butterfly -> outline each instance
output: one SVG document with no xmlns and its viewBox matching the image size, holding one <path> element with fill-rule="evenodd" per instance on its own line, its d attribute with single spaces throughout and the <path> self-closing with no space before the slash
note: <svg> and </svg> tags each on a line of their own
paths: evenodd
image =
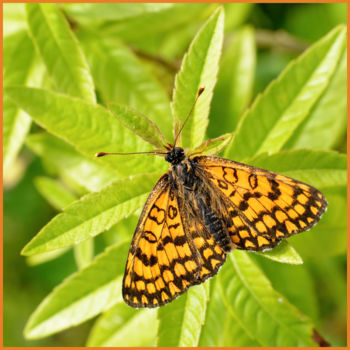
<svg viewBox="0 0 350 350">
<path fill-rule="evenodd" d="M 312 186 L 273 172 L 219 157 L 194 154 L 186 154 L 184 149 L 176 145 L 177 136 L 173 145 L 168 144 L 164 153 L 165 161 L 170 162 L 170 168 L 156 183 L 146 202 L 134 233 L 126 264 L 122 292 L 125 302 L 135 308 L 150 308 L 162 306 L 170 302 L 193 286 L 201 283 L 216 274 L 225 261 L 227 254 L 234 249 L 261 251 L 275 247 L 282 239 L 309 229 L 319 221 L 327 206 L 327 202 L 323 194 Z"/>
</svg>

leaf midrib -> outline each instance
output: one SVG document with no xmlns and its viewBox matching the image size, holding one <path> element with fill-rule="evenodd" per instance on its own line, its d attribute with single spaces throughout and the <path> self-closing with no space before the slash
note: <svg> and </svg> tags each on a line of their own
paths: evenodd
<svg viewBox="0 0 350 350">
<path fill-rule="evenodd" d="M 30 328 L 29 327 L 30 332 L 34 332 L 32 331 L 39 326 L 40 326 L 46 322 L 47 322 L 53 317 L 57 316 L 62 313 L 74 307 L 74 305 L 84 301 L 84 299 L 88 298 L 92 295 L 104 289 L 110 285 L 114 284 L 118 282 L 118 280 L 121 280 L 121 275 L 118 275 L 114 277 L 116 278 L 110 280 L 105 283 L 104 283 L 97 288 L 92 290 L 92 291 L 85 294 L 72 299 L 65 307 L 60 309 L 56 313 L 55 310 L 51 312 L 45 317 L 32 324 Z M 48 334 L 52 334 L 56 332 L 56 330 L 51 330 L 53 331 Z M 61 330 L 65 329 L 69 326 L 61 328 L 59 329 Z M 73 279 L 77 276 L 76 275 L 72 275 L 72 279 Z M 78 323 L 72 323 L 70 325 L 75 325 Z M 88 318 L 83 319 L 86 320 L 90 318 L 94 316 L 92 316 Z M 70 280 L 66 280 L 67 283 Z"/>
<path fill-rule="evenodd" d="M 40 4 L 37 4 L 46 24 L 49 29 L 55 44 L 59 51 L 60 55 L 63 59 L 64 65 L 68 68 L 66 68 L 70 73 L 74 79 L 72 79 L 73 84 L 77 89 L 77 93 L 78 91 L 79 95 L 75 97 L 80 97 L 87 101 L 87 96 L 85 96 L 85 94 L 78 83 L 79 79 L 75 79 L 76 77 L 73 70 L 72 71 L 72 66 L 68 64 L 66 57 L 63 53 L 61 46 L 60 46 L 54 31 L 53 31 L 51 26 L 50 23 L 46 17 L 45 13 L 42 8 L 42 4 L 38 3 Z M 42 57 L 43 61 L 46 63 L 45 57 L 41 54 L 41 50 L 39 49 L 39 53 Z M 90 97 L 88 102 L 94 103 L 93 99 L 91 98 Z M 85 73 L 86 71 L 86 67 L 81 67 Z M 55 83 L 56 87 L 57 86 L 56 79 L 54 79 Z M 73 41 L 75 40 L 68 34 Z"/>
<path fill-rule="evenodd" d="M 268 86 L 264 93 L 258 96 L 256 101 L 251 108 L 247 109 L 246 116 L 251 115 L 252 111 L 260 102 L 262 98 L 266 96 L 270 93 L 271 89 L 276 87 L 276 84 L 280 83 L 280 82 L 285 75 L 290 72 L 295 65 L 296 64 L 301 61 L 304 56 L 308 52 L 305 52 L 304 55 L 299 56 L 295 61 L 291 62 L 284 72 Z M 268 138 L 275 126 L 281 121 L 282 117 L 281 117 L 273 121 L 273 125 L 269 129 L 271 130 L 265 136 L 262 140 L 257 143 L 255 149 L 254 154 L 248 157 L 254 156 L 258 154 L 261 148 L 264 143 Z M 335 40 L 330 46 L 327 50 L 325 55 L 321 61 L 307 76 L 304 80 L 303 88 L 318 68 L 323 64 L 325 60 L 328 56 L 330 51 L 333 47 L 337 40 Z M 283 108 L 279 114 L 281 116 L 283 116 L 290 106 L 294 104 L 296 99 L 300 94 L 301 89 L 298 90 L 293 96 L 288 104 Z M 244 122 L 247 117 L 243 117 L 240 124 L 243 125 Z M 280 146 L 283 147 L 283 145 Z"/>
<path fill-rule="evenodd" d="M 287 333 L 289 333 L 297 337 L 295 338 L 298 343 L 300 338 L 299 338 L 297 333 L 293 330 L 293 331 L 286 325 L 280 321 L 271 313 L 269 312 L 268 308 L 264 308 L 266 307 L 261 303 L 260 299 L 256 296 L 254 292 L 244 278 L 244 277 L 237 263 L 235 258 L 231 255 L 230 258 L 240 279 L 242 283 L 247 289 L 254 298 L 264 312 L 268 314 L 276 323 L 280 325 L 287 330 Z"/>
<path fill-rule="evenodd" d="M 71 231 L 79 229 L 79 227 L 86 225 L 100 216 L 104 215 L 110 211 L 114 210 L 117 207 L 127 205 L 134 201 L 140 200 L 143 195 L 144 197 L 147 192 L 144 193 L 127 200 L 113 206 L 109 207 L 101 213 L 101 212 L 90 217 L 82 223 L 79 224 L 69 228 L 59 235 L 39 245 L 34 246 L 34 248 L 30 249 L 29 252 L 34 249 L 35 250 L 40 249 L 40 247 L 46 246 L 48 242 L 49 243 L 61 238 L 62 236 L 70 233 Z M 57 220 L 64 215 L 71 215 L 75 217 L 77 217 L 77 215 L 72 214 L 65 212 L 63 212 L 57 216 Z M 68 246 L 67 247 L 68 247 L 75 243 L 79 243 L 83 241 L 88 238 L 85 238 L 79 241 L 76 241 Z M 139 207 L 135 209 L 135 211 L 140 208 Z M 131 213 L 129 214 L 131 215 L 135 212 Z M 58 248 L 62 248 L 66 247 L 66 246 L 62 247 Z M 92 237 L 96 236 L 96 234 L 93 236 Z M 35 239 L 36 235 L 33 239 Z M 90 233 L 89 236 L 91 236 Z"/>
</svg>

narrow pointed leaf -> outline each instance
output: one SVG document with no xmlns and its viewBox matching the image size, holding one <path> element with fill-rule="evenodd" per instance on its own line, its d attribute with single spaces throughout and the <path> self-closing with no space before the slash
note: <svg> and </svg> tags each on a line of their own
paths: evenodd
<svg viewBox="0 0 350 350">
<path fill-rule="evenodd" d="M 215 12 L 203 26 L 192 42 L 188 52 L 184 57 L 181 68 L 175 79 L 175 84 L 172 107 L 174 121 L 175 125 L 180 121 L 184 121 L 190 111 L 200 87 L 205 87 L 204 91 L 197 101 L 195 108 L 185 127 L 182 132 L 182 143 L 184 147 L 193 148 L 197 146 L 203 141 L 208 123 L 209 108 L 217 76 L 223 38 L 224 16 L 222 8 L 218 8 Z"/>
<path fill-rule="evenodd" d="M 287 149 L 307 148 L 318 149 L 330 149 L 337 143 L 340 137 L 346 133 L 347 118 L 347 54 L 346 47 L 344 47 L 342 57 L 332 78 L 329 85 L 313 108 L 307 119 L 300 126 L 292 137 L 283 147 Z"/>
<path fill-rule="evenodd" d="M 76 200 L 77 200 L 77 197 L 60 183 L 56 180 L 46 177 L 41 176 L 35 179 L 35 185 L 37 189 L 40 193 L 55 209 L 60 210 L 67 206 Z"/>
<path fill-rule="evenodd" d="M 313 331 L 313 326 L 308 318 L 299 311 L 293 306 L 283 297 L 273 289 L 270 283 L 261 271 L 249 257 L 247 253 L 237 250 L 228 256 L 228 260 L 221 270 L 219 276 L 222 296 L 225 304 L 232 316 L 241 324 L 244 331 L 248 336 L 256 340 L 262 346 L 316 346 L 312 339 Z"/>
<path fill-rule="evenodd" d="M 108 229 L 122 219 L 132 215 L 136 209 L 140 208 L 144 203 L 148 194 L 154 185 L 159 175 L 149 174 L 144 174 L 128 179 L 124 179 L 118 180 L 103 189 L 103 190 L 86 195 L 79 200 L 66 207 L 64 211 L 53 219 L 26 245 L 22 251 L 22 255 L 29 255 L 41 253 L 79 243 Z"/>
<path fill-rule="evenodd" d="M 4 79 L 3 84 L 6 86 L 15 84 L 26 85 L 31 82 L 31 79 L 35 55 L 34 48 L 26 32 L 21 31 L 4 38 Z M 6 171 L 16 157 L 22 145 L 31 125 L 31 119 L 25 112 L 20 110 L 11 100 L 4 98 L 3 103 L 3 158 L 4 170 Z"/>
<path fill-rule="evenodd" d="M 124 242 L 108 249 L 97 257 L 89 266 L 72 275 L 65 280 L 46 297 L 31 316 L 26 326 L 24 334 L 27 339 L 31 339 L 42 338 L 73 326 L 75 326 L 93 317 L 102 312 L 107 310 L 120 301 L 122 297 L 121 293 L 122 275 L 124 271 L 126 258 L 130 242 Z"/>
<path fill-rule="evenodd" d="M 266 276 L 270 281 L 274 289 L 288 299 L 295 306 L 306 315 L 310 317 L 313 320 L 317 320 L 318 316 L 318 309 L 319 309 L 314 282 L 308 263 L 297 266 L 289 264 L 277 264 L 268 259 L 265 259 L 260 256 L 254 255 L 256 256 L 251 255 L 253 259 L 263 271 Z"/>
<path fill-rule="evenodd" d="M 236 31 L 232 39 L 224 51 L 220 66 L 218 81 L 214 93 L 211 111 L 212 121 L 209 126 L 209 132 L 216 135 L 224 130 L 226 131 L 233 132 L 244 111 L 250 102 L 252 96 L 256 61 L 256 52 L 254 30 L 250 27 L 245 27 L 240 30 Z"/>
<path fill-rule="evenodd" d="M 31 36 L 36 47 L 42 58 L 51 77 L 59 91 L 75 96 L 80 97 L 90 102 L 95 102 L 95 96 L 93 83 L 86 60 L 76 39 L 63 15 L 58 9 L 57 4 L 48 4 L 32 3 L 26 5 L 27 22 Z"/>
<path fill-rule="evenodd" d="M 50 178 L 44 177 L 39 177 L 35 179 L 35 185 L 39 191 L 47 201 L 57 209 L 61 210 L 76 200 L 77 198 L 61 184 L 57 181 Z M 92 261 L 94 248 L 94 243 L 92 239 L 88 239 L 74 246 L 74 253 L 75 259 L 79 269 L 80 269 L 86 266 Z M 47 253 L 42 253 L 38 259 L 34 259 L 34 263 L 43 262 L 49 261 L 49 257 L 56 258 L 68 250 L 64 248 L 58 250 L 62 253 L 58 255 L 55 250 L 55 252 L 51 252 L 51 255 Z"/>
<path fill-rule="evenodd" d="M 74 255 L 75 261 L 79 270 L 80 270 L 89 265 L 93 259 L 94 255 L 94 240 L 91 238 L 79 243 L 78 245 L 74 246 Z"/>
<path fill-rule="evenodd" d="M 126 10 L 126 4 L 110 3 L 112 4 L 105 4 L 101 7 L 102 4 L 88 4 L 91 6 L 82 7 L 79 11 L 87 13 L 87 18 L 83 15 L 75 15 L 74 18 L 84 26 L 90 29 L 92 27 L 107 36 L 120 38 L 127 42 L 143 39 L 144 40 L 154 35 L 159 34 L 164 35 L 165 32 L 176 29 L 187 23 L 192 19 L 196 17 L 203 8 L 209 6 L 206 4 L 173 4 L 169 3 L 157 4 L 133 4 L 133 10 Z M 93 17 L 97 18 L 94 22 Z M 93 11 L 94 15 L 90 16 Z"/>
<path fill-rule="evenodd" d="M 75 180 L 80 185 L 89 191 L 97 191 L 104 187 L 113 181 L 118 177 L 118 173 L 112 169 L 94 159 L 85 156 L 78 152 L 71 146 L 65 142 L 45 132 L 29 135 L 26 140 L 26 145 L 40 157 L 52 163 L 58 168 L 59 172 Z"/>
<path fill-rule="evenodd" d="M 218 277 L 216 276 L 210 280 L 210 296 L 207 307 L 205 322 L 202 329 L 199 342 L 199 347 L 223 347 L 228 346 L 230 347 L 235 346 L 239 347 L 250 346 L 259 346 L 260 344 L 246 332 L 240 321 L 232 317 L 225 304 L 222 297 Z"/>
<path fill-rule="evenodd" d="M 107 110 L 101 106 L 87 103 L 79 99 L 41 89 L 26 88 L 20 87 L 12 87 L 5 90 L 6 97 L 10 98 L 20 107 L 30 114 L 34 121 L 54 135 L 59 137 L 76 147 L 76 149 L 85 155 L 95 159 L 95 154 L 102 151 L 107 152 L 137 152 L 150 150 L 151 146 L 126 128 Z M 144 156 L 135 156 L 105 157 L 99 158 L 100 162 L 112 166 L 119 175 L 127 175 L 155 171 L 166 167 L 166 162 L 158 157 L 149 157 Z"/>
<path fill-rule="evenodd" d="M 115 38 L 111 39 L 102 39 L 88 31 L 80 31 L 78 34 L 89 62 L 94 80 L 101 99 L 107 105 L 114 102 L 129 106 L 135 109 L 155 122 L 166 138 L 170 140 L 172 136 L 171 123 L 171 115 L 170 102 L 165 90 L 155 78 L 140 59 L 125 45 Z"/>
<path fill-rule="evenodd" d="M 188 347 L 194 347 L 198 346 L 201 329 L 205 319 L 206 310 L 209 294 L 209 284 L 207 281 L 206 283 L 192 287 L 184 294 L 176 300 L 165 306 L 160 308 L 158 312 L 159 328 L 158 333 L 157 346 Z"/>
<path fill-rule="evenodd" d="M 339 26 L 311 47 L 303 54 L 286 68 L 276 81 L 272 82 L 262 95 L 257 98 L 250 110 L 245 113 L 237 127 L 236 133 L 231 144 L 226 151 L 226 156 L 238 161 L 264 152 L 277 152 L 291 136 L 298 126 L 306 118 L 317 101 L 329 84 L 337 66 L 346 41 L 346 31 L 344 26 Z"/>
<path fill-rule="evenodd" d="M 233 135 L 231 134 L 224 134 L 219 137 L 205 141 L 205 142 L 194 149 L 191 153 L 194 153 L 199 152 L 200 154 L 207 155 L 214 155 L 220 153 L 227 145 L 231 140 Z"/>
<path fill-rule="evenodd" d="M 129 129 L 135 134 L 139 136 L 147 142 L 158 148 L 163 148 L 166 143 L 164 137 L 158 128 L 157 125 L 148 118 L 142 114 L 132 109 L 125 105 L 115 104 L 108 104 L 109 109 L 114 115 L 125 127 Z"/>
<path fill-rule="evenodd" d="M 158 324 L 157 317 L 157 309 L 134 309 L 121 302 L 116 305 L 111 309 L 101 316 L 95 324 L 90 334 L 87 342 L 87 346 L 104 347 L 119 347 L 123 346 L 132 347 L 154 346 L 157 333 Z M 135 336 L 135 330 L 137 330 L 137 336 Z"/>
<path fill-rule="evenodd" d="M 65 3 L 63 6 L 69 15 L 76 19 L 87 20 L 85 19 L 103 21 L 110 20 L 117 21 L 126 20 L 130 20 L 136 17 L 143 16 L 150 13 L 156 13 L 164 11 L 174 7 L 174 4 L 160 3 L 136 3 L 131 6 L 121 3 L 85 3 L 81 4 L 75 3 Z"/>
<path fill-rule="evenodd" d="M 297 265 L 303 264 L 303 260 L 302 259 L 295 249 L 286 241 L 283 241 L 271 250 L 266 251 L 262 252 L 257 252 L 257 254 L 269 259 L 282 263 Z"/>
</svg>

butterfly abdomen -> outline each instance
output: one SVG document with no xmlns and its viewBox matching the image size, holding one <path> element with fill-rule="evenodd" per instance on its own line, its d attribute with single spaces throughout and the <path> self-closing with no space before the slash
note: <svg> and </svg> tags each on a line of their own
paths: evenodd
<svg viewBox="0 0 350 350">
<path fill-rule="evenodd" d="M 211 233 L 215 240 L 226 253 L 232 249 L 232 245 L 229 237 L 225 230 L 223 220 L 209 207 L 211 206 L 206 205 L 202 198 L 197 199 L 197 204 L 199 209 L 200 215 L 207 229 Z"/>
</svg>

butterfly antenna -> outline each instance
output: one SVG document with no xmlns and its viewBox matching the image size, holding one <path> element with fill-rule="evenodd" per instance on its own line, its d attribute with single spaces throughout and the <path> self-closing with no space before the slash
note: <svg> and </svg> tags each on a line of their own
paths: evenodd
<svg viewBox="0 0 350 350">
<path fill-rule="evenodd" d="M 185 125 L 192 113 L 195 107 L 196 103 L 198 99 L 205 89 L 205 87 L 200 87 L 197 93 L 197 95 L 189 113 L 186 118 L 177 134 L 174 141 L 174 147 L 175 147 L 179 136 L 181 133 Z"/>
<path fill-rule="evenodd" d="M 150 151 L 146 152 L 141 152 L 123 153 L 113 153 L 103 152 L 99 152 L 95 154 L 96 157 L 100 157 L 108 155 L 128 155 L 145 154 L 162 154 L 160 155 L 166 154 L 166 152 Z"/>
</svg>

